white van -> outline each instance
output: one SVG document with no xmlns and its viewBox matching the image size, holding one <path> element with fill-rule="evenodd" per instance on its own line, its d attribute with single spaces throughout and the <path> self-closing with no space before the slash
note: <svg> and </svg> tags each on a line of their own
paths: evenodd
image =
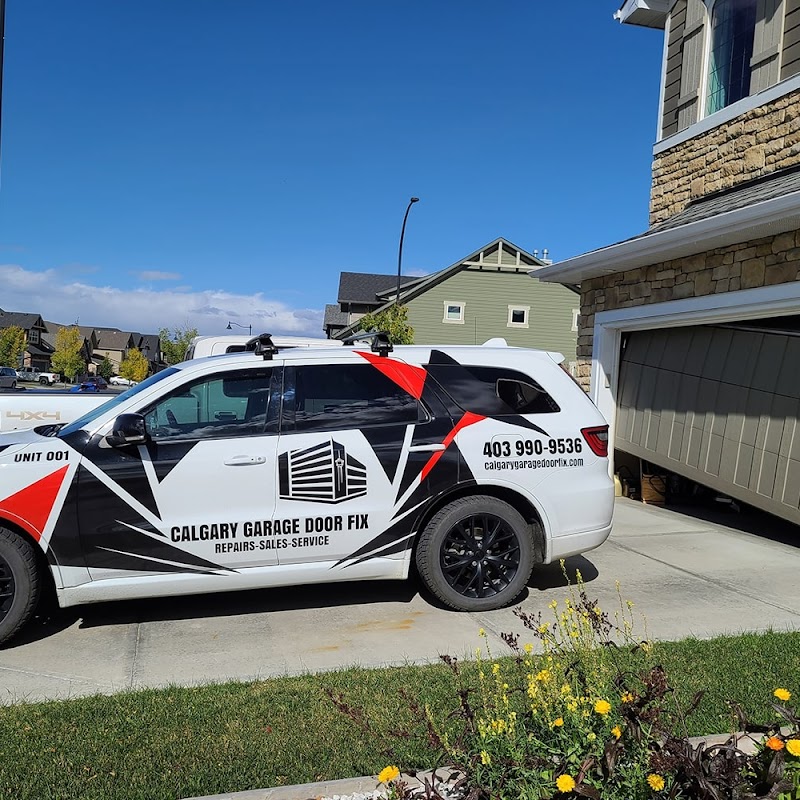
<svg viewBox="0 0 800 800">
<path fill-rule="evenodd" d="M 233 334 L 235 335 L 210 335 L 194 337 L 185 355 L 185 361 L 208 356 L 245 351 L 247 342 L 254 338 L 253 336 Z M 290 336 L 273 336 L 272 341 L 279 349 L 295 348 L 326 347 L 342 346 L 342 341 L 334 339 Z"/>
</svg>

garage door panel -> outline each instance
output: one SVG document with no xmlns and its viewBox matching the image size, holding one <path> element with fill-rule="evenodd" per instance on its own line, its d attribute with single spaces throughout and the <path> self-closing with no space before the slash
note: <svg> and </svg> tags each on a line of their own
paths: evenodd
<svg viewBox="0 0 800 800">
<path fill-rule="evenodd" d="M 620 371 L 618 423 L 615 446 L 729 495 L 800 523 L 800 337 L 778 330 L 699 326 L 658 331 L 630 332 Z M 629 354 L 638 356 L 636 364 L 628 360 Z"/>
<path fill-rule="evenodd" d="M 791 337 L 787 343 L 784 359 L 783 367 L 777 376 L 776 392 L 782 395 L 793 398 L 800 397 L 800 338 Z"/>
<path fill-rule="evenodd" d="M 725 329 L 720 329 L 719 335 L 713 336 L 710 340 L 703 368 L 703 377 L 714 382 L 719 382 L 722 378 L 724 366 L 728 358 L 732 337 L 733 339 L 732 331 Z"/>
</svg>

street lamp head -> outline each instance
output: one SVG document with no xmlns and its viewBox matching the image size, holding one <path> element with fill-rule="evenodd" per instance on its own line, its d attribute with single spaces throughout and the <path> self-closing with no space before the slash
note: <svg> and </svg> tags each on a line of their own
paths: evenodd
<svg viewBox="0 0 800 800">
<path fill-rule="evenodd" d="M 414 203 L 419 202 L 419 198 L 417 197 L 411 197 L 410 200 L 411 203 Z"/>
</svg>

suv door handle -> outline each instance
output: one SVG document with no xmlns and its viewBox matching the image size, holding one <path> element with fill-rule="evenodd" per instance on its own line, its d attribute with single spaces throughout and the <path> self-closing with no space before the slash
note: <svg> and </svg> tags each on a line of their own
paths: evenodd
<svg viewBox="0 0 800 800">
<path fill-rule="evenodd" d="M 434 443 L 436 444 L 419 445 L 410 446 L 409 451 L 410 453 L 423 452 L 438 452 L 446 450 L 446 445 L 439 443 Z"/>
<path fill-rule="evenodd" d="M 258 465 L 266 463 L 266 456 L 254 456 L 238 455 L 224 461 L 224 465 L 229 466 L 239 466 Z"/>
</svg>

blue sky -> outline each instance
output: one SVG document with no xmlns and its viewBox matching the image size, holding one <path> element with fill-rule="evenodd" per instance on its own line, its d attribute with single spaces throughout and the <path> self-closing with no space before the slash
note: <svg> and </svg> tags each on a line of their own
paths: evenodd
<svg viewBox="0 0 800 800">
<path fill-rule="evenodd" d="M 336 301 L 339 271 L 396 272 L 399 229 L 409 196 L 420 196 L 408 219 L 403 256 L 404 273 L 421 274 L 444 268 L 501 235 L 527 250 L 547 248 L 558 261 L 645 230 L 662 46 L 661 32 L 621 25 L 611 18 L 619 3 L 609 1 L 478 0 L 112 0 L 7 0 L 0 186 L 0 308 L 41 312 L 46 319 L 148 331 L 189 323 L 204 333 L 222 332 L 229 319 L 264 331 L 320 335 L 323 304 Z"/>
</svg>

